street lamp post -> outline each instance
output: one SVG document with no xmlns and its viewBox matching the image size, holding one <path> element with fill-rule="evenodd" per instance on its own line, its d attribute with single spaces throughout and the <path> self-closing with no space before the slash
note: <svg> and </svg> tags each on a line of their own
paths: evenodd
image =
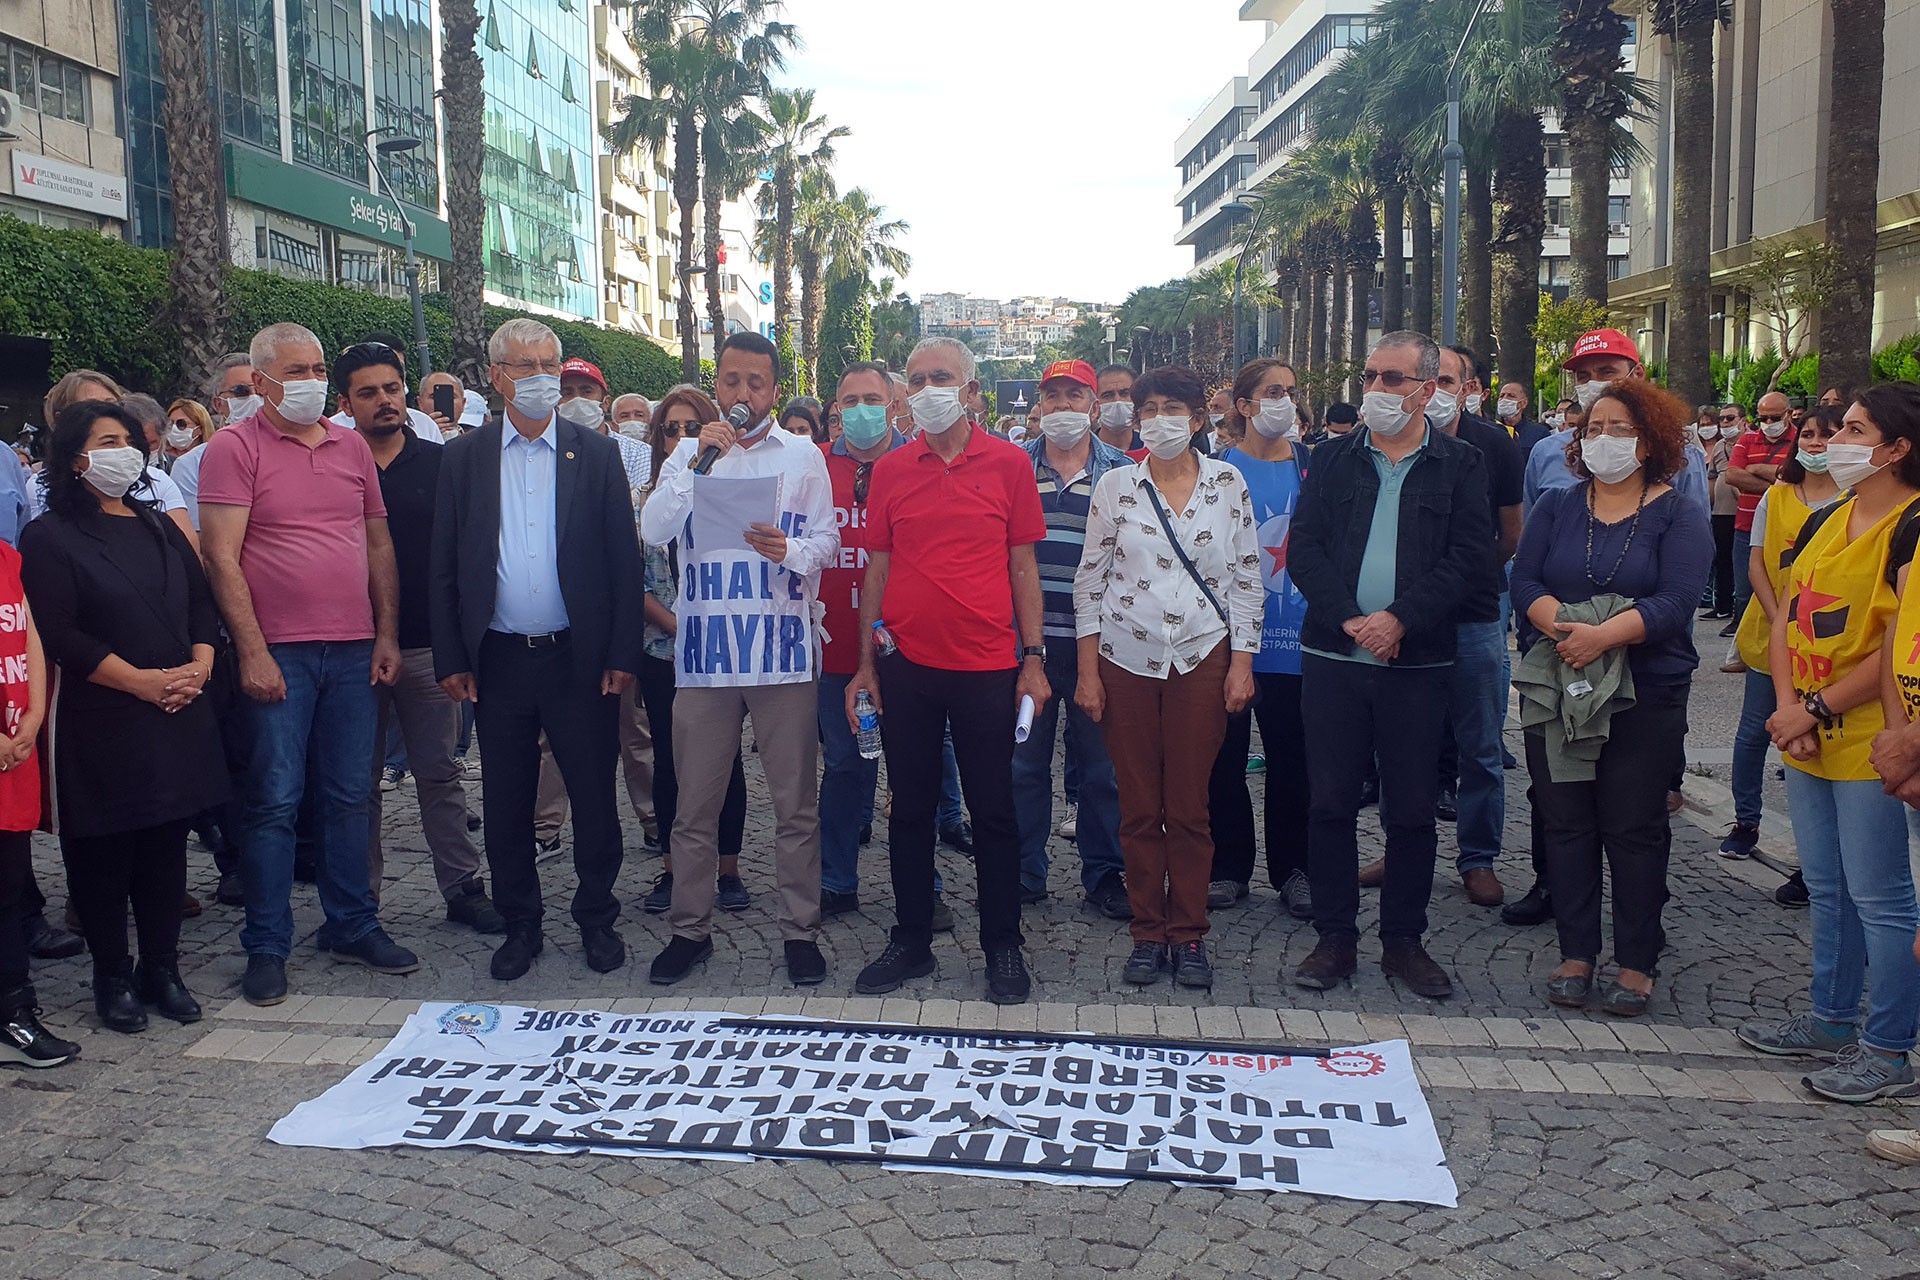
<svg viewBox="0 0 1920 1280">
<path fill-rule="evenodd" d="M 1498 0 L 1480 0 L 1471 15 L 1447 71 L 1446 127 L 1447 133 L 1443 154 L 1442 305 L 1442 345 L 1456 344 L 1459 298 L 1459 276 L 1460 192 L 1464 151 L 1460 141 L 1461 89 L 1459 63 L 1479 17 L 1498 4 Z"/>
<path fill-rule="evenodd" d="M 403 136 L 385 138 L 376 143 L 371 140 L 387 130 L 373 129 L 365 135 L 364 144 L 370 144 L 369 155 L 378 183 L 399 210 L 405 257 L 405 271 L 412 309 L 419 377 L 432 371 L 432 359 L 420 288 L 420 270 L 414 248 L 414 225 L 381 166 L 380 156 L 410 151 L 420 146 L 420 139 Z"/>
<path fill-rule="evenodd" d="M 1234 202 L 1224 207 L 1231 211 L 1244 211 L 1250 208 L 1253 215 L 1244 246 L 1236 261 L 1231 309 L 1233 332 L 1231 347 L 1231 371 L 1236 374 L 1244 362 L 1242 351 L 1241 299 L 1243 279 L 1248 255 L 1254 250 L 1266 201 L 1251 193 L 1238 193 Z"/>
</svg>

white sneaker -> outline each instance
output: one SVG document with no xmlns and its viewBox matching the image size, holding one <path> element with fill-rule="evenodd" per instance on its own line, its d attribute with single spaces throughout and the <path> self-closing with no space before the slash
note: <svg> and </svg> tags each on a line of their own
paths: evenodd
<svg viewBox="0 0 1920 1280">
<path fill-rule="evenodd" d="M 476 758 L 468 756 L 463 756 L 457 759 L 464 781 L 478 783 L 481 779 L 481 768 L 480 761 Z"/>
<path fill-rule="evenodd" d="M 1064 814 L 1057 828 L 1057 832 L 1062 838 L 1073 839 L 1077 837 L 1077 804 L 1067 803 L 1064 809 Z"/>
<path fill-rule="evenodd" d="M 1896 1130 L 1876 1130 L 1869 1133 L 1867 1140 L 1868 1150 L 1878 1156 L 1903 1165 L 1920 1165 L 1920 1132 L 1909 1129 Z"/>
</svg>

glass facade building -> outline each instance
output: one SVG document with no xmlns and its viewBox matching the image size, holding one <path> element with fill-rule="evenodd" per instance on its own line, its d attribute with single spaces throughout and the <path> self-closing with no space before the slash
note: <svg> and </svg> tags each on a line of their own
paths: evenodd
<svg viewBox="0 0 1920 1280">
<path fill-rule="evenodd" d="M 489 292 L 511 302 L 529 304 L 585 319 L 600 319 L 599 266 L 596 253 L 595 138 L 590 92 L 591 36 L 585 5 L 578 0 L 483 0 L 481 48 L 487 96 L 482 194 L 486 209 L 486 266 Z"/>
</svg>

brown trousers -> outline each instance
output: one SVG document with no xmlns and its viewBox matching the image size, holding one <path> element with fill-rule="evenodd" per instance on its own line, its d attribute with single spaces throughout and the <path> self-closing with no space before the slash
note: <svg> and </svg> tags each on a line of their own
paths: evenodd
<svg viewBox="0 0 1920 1280">
<path fill-rule="evenodd" d="M 1209 810 L 1209 778 L 1227 729 L 1223 691 L 1231 646 L 1225 638 L 1191 672 L 1159 678 L 1139 677 L 1102 657 L 1098 665 L 1107 698 L 1101 724 L 1119 788 L 1120 830 L 1134 941 L 1175 945 L 1204 938 L 1208 930 L 1207 893 L 1213 855 Z"/>
</svg>

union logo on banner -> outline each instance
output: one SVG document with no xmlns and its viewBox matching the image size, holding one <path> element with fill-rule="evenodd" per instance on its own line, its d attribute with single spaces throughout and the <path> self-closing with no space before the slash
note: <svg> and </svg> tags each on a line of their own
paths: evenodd
<svg viewBox="0 0 1920 1280">
<path fill-rule="evenodd" d="M 483 1034 L 494 1030 L 500 1025 L 500 1014 L 493 1005 L 464 1003 L 454 1005 L 443 1013 L 437 1020 L 441 1034 L 464 1035 Z"/>
</svg>

